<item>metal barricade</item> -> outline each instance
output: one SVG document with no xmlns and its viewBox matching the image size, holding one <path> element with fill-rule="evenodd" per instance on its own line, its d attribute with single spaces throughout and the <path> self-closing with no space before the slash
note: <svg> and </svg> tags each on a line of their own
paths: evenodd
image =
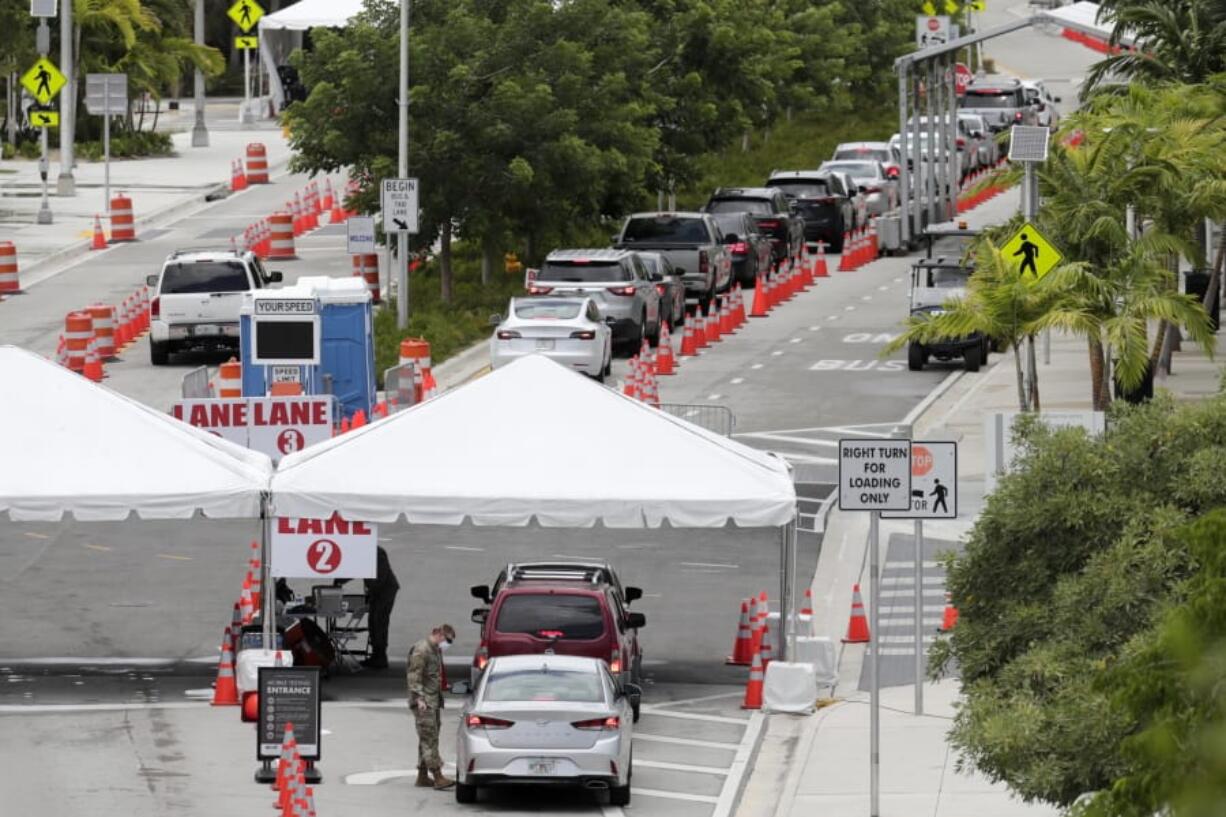
<svg viewBox="0 0 1226 817">
<path fill-rule="evenodd" d="M 411 363 L 406 363 L 384 370 L 384 381 L 385 397 L 390 414 L 409 408 L 416 403 L 414 383 L 415 365 Z"/>
<path fill-rule="evenodd" d="M 207 366 L 200 366 L 184 374 L 181 383 L 181 398 L 186 399 L 206 399 L 214 396 Z"/>
<path fill-rule="evenodd" d="M 732 412 L 728 407 L 720 405 L 695 404 L 661 403 L 660 409 L 672 415 L 688 421 L 715 433 L 725 436 L 731 436 L 735 425 L 735 418 Z"/>
</svg>

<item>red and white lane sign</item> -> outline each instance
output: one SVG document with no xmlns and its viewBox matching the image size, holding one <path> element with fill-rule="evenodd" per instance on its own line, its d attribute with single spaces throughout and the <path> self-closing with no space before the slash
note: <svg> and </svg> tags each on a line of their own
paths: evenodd
<svg viewBox="0 0 1226 817">
<path fill-rule="evenodd" d="M 289 396 L 285 397 L 181 400 L 173 406 L 172 414 L 179 419 L 236 443 L 267 454 L 276 462 L 284 456 L 332 437 L 333 398 L 326 396 Z"/>
<path fill-rule="evenodd" d="M 279 517 L 275 520 L 271 540 L 271 572 L 274 577 L 323 579 L 350 578 L 373 578 L 376 573 L 377 526 L 372 523 L 348 521 L 334 516 L 328 520 Z"/>
</svg>

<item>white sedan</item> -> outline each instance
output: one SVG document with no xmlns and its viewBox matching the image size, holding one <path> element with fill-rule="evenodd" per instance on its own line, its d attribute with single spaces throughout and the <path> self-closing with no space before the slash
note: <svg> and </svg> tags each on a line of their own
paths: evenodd
<svg viewBox="0 0 1226 817">
<path fill-rule="evenodd" d="M 492 367 L 497 368 L 525 355 L 542 354 L 568 367 L 585 373 L 602 382 L 611 369 L 612 349 L 612 330 L 591 298 L 538 296 L 511 299 L 507 316 L 501 319 L 490 341 Z"/>
</svg>

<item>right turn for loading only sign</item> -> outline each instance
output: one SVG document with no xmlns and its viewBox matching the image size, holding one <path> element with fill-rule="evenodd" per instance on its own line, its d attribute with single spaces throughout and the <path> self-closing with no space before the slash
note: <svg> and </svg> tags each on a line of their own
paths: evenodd
<svg viewBox="0 0 1226 817">
<path fill-rule="evenodd" d="M 884 439 L 844 439 L 839 441 L 839 509 L 843 511 L 906 511 L 910 508 L 911 478 L 911 444 L 910 440 Z"/>
</svg>

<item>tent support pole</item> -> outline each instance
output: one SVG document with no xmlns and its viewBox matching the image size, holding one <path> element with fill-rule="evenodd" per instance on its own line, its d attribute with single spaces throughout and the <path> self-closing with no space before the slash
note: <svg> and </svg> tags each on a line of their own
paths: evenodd
<svg viewBox="0 0 1226 817">
<path fill-rule="evenodd" d="M 793 612 L 795 595 L 796 552 L 795 519 L 793 521 L 780 527 L 781 563 L 780 623 L 783 636 L 780 640 L 781 659 L 785 661 L 790 659 L 794 654 L 796 634 L 795 630 L 796 622 Z"/>
<path fill-rule="evenodd" d="M 263 624 L 263 649 L 270 650 L 275 649 L 275 589 L 272 585 L 269 546 L 270 518 L 269 510 L 270 498 L 269 492 L 262 492 L 260 503 L 260 523 L 261 617 Z"/>
</svg>

